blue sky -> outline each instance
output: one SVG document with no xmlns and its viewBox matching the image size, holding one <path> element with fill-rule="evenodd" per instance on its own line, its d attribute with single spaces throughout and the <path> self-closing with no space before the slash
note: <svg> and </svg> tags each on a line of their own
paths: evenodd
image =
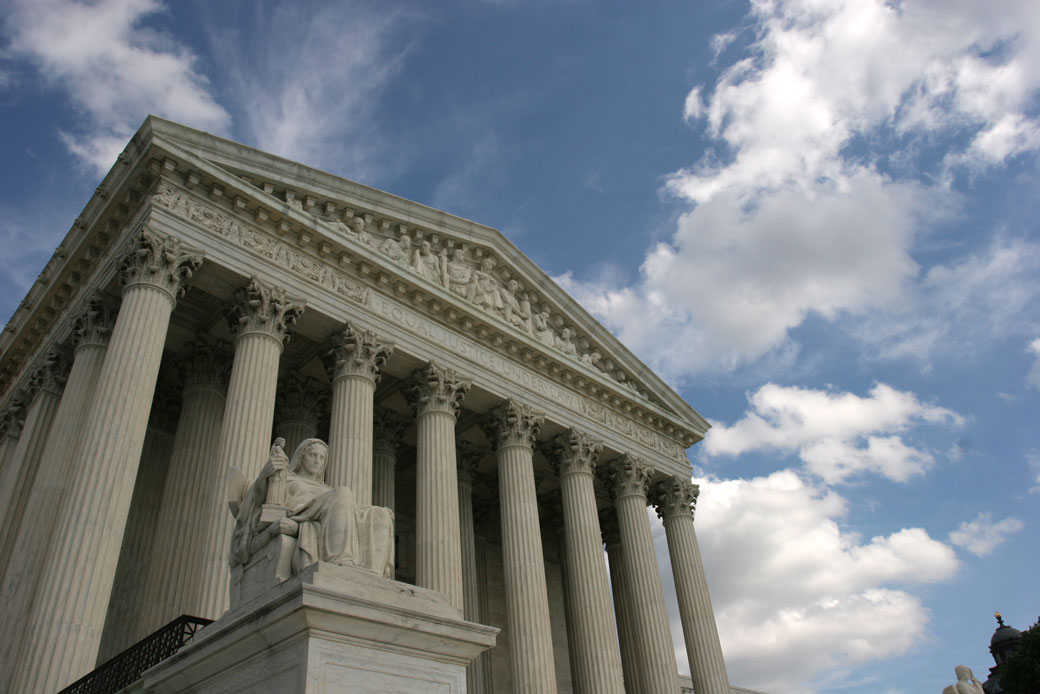
<svg viewBox="0 0 1040 694">
<path fill-rule="evenodd" d="M 126 141 L 148 113 L 156 113 L 496 227 L 552 275 L 713 423 L 712 432 L 689 452 L 702 492 L 697 523 L 732 682 L 775 692 L 939 692 L 962 662 L 984 679 L 995 608 L 1021 628 L 1040 615 L 1036 586 L 1040 485 L 1040 203 L 1037 154 L 1040 140 L 1040 10 L 1034 2 L 803 0 L 700 2 L 256 2 L 4 0 L 0 60 L 0 176 L 0 315 L 10 315 Z"/>
</svg>

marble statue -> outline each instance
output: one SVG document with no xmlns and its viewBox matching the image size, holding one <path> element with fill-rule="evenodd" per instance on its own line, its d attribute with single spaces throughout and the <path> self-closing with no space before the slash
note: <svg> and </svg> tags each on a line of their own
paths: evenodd
<svg viewBox="0 0 1040 694">
<path fill-rule="evenodd" d="M 500 290 L 500 294 L 504 308 L 504 317 L 507 323 L 520 330 L 527 333 L 531 332 L 531 312 L 530 303 L 525 293 L 520 292 L 520 286 L 517 280 L 510 278 L 505 289 Z"/>
<path fill-rule="evenodd" d="M 466 263 L 464 249 L 457 248 L 452 251 L 452 258 L 445 263 L 442 278 L 442 284 L 450 289 L 454 294 L 466 299 L 473 274 L 472 268 Z"/>
<path fill-rule="evenodd" d="M 977 680 L 969 667 L 963 665 L 959 665 L 954 668 L 957 679 L 956 683 L 948 686 L 943 689 L 943 694 L 984 694 L 982 683 Z"/>
<path fill-rule="evenodd" d="M 441 284 L 441 272 L 440 259 L 432 251 L 431 245 L 429 241 L 423 240 L 414 252 L 412 262 L 412 267 L 415 272 L 425 279 L 435 284 Z"/>
<path fill-rule="evenodd" d="M 490 256 L 485 256 L 481 262 L 480 270 L 475 271 L 469 288 L 468 297 L 473 303 L 487 311 L 495 313 L 501 310 L 503 306 L 497 280 L 493 275 L 494 261 Z"/>
<path fill-rule="evenodd" d="M 230 560 L 232 568 L 247 565 L 251 557 L 280 535 L 296 538 L 292 552 L 291 567 L 293 576 L 317 561 L 361 568 L 389 578 L 393 569 L 393 514 L 388 508 L 357 505 L 352 491 L 345 487 L 330 488 L 324 481 L 328 450 L 327 444 L 319 439 L 309 438 L 300 443 L 289 460 L 283 450 L 284 440 L 277 439 L 257 479 L 245 488 L 238 505 L 230 505 L 236 517 Z"/>
</svg>

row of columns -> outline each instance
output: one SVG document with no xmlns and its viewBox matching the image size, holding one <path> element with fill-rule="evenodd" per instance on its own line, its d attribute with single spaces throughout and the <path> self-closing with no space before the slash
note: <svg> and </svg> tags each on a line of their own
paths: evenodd
<svg viewBox="0 0 1040 694">
<path fill-rule="evenodd" d="M 23 429 L 44 432 L 0 449 L 6 459 L 48 462 L 16 499 L 35 519 L 0 548 L 14 558 L 3 582 L 4 614 L 17 629 L 2 650 L 8 690 L 43 694 L 58 690 L 94 667 L 119 558 L 170 315 L 202 256 L 146 229 L 137 235 L 121 266 L 122 303 L 116 316 L 111 308 L 93 304 L 86 314 L 63 396 L 41 385 L 50 401 L 30 402 Z M 199 336 L 179 361 L 183 402 L 157 521 L 140 622 L 144 634 L 184 612 L 215 619 L 227 609 L 227 548 L 232 520 L 224 502 L 223 476 L 236 466 L 252 479 L 265 459 L 274 420 L 279 358 L 304 303 L 254 279 L 238 293 L 228 316 L 235 342 L 230 346 Z M 564 571 L 578 692 L 679 692 L 678 678 L 646 509 L 650 467 L 626 455 L 608 467 L 616 508 L 619 544 L 607 543 L 612 579 L 607 578 L 594 486 L 599 445 L 580 432 L 570 431 L 554 440 L 550 453 L 560 479 L 564 526 Z M 417 426 L 416 584 L 442 592 L 468 618 L 477 618 L 471 481 L 476 453 L 456 445 L 455 430 L 460 404 L 471 384 L 453 371 L 431 363 L 415 372 L 405 388 Z M 481 420 L 497 459 L 508 625 L 514 689 L 532 693 L 557 691 L 532 455 L 543 416 L 524 404 L 508 401 Z M 332 379 L 329 485 L 352 487 L 360 504 L 394 505 L 394 461 L 404 422 L 390 412 L 374 417 L 373 399 L 380 371 L 393 346 L 349 324 L 333 336 L 326 360 Z M 697 694 L 729 691 L 693 529 L 689 482 L 675 481 L 660 508 L 665 524 Z M 471 667 L 470 692 L 485 691 L 487 667 Z M 310 422 L 290 418 L 293 439 L 314 436 Z M 617 628 L 611 619 L 611 584 Z M 39 523 L 37 509 L 51 511 Z M 43 418 L 55 431 L 47 437 Z"/>
</svg>

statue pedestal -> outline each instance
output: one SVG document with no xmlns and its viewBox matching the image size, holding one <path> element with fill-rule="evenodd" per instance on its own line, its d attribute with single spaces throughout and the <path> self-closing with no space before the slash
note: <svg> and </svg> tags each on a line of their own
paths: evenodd
<svg viewBox="0 0 1040 694">
<path fill-rule="evenodd" d="M 460 609 L 452 607 L 441 593 L 392 581 L 358 569 L 319 563 L 259 596 L 241 604 L 204 629 L 181 651 L 144 674 L 143 678 L 123 691 L 127 694 L 190 692 L 199 694 L 237 692 L 293 694 L 372 693 L 410 693 L 466 694 L 466 667 L 479 653 L 494 646 L 498 629 L 463 621 Z"/>
</svg>

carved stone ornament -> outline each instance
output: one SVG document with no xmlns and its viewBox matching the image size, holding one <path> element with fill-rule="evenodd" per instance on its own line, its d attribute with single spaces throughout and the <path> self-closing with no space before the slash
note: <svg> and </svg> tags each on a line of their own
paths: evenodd
<svg viewBox="0 0 1040 694">
<path fill-rule="evenodd" d="M 487 452 L 486 448 L 465 440 L 458 440 L 456 444 L 458 479 L 459 483 L 465 484 L 471 487 L 473 486 L 477 478 L 478 465 Z"/>
<path fill-rule="evenodd" d="M 676 516 L 685 515 L 693 516 L 699 492 L 699 486 L 682 477 L 674 477 L 658 483 L 653 489 L 653 501 L 659 518 L 666 519 Z"/>
<path fill-rule="evenodd" d="M 297 421 L 310 423 L 316 427 L 328 405 L 329 390 L 327 385 L 313 378 L 302 376 L 295 372 L 291 372 L 278 382 L 275 409 L 277 422 Z"/>
<path fill-rule="evenodd" d="M 291 328 L 305 307 L 305 302 L 289 297 L 286 291 L 252 278 L 249 284 L 236 292 L 235 300 L 227 314 L 229 328 L 235 337 L 250 333 L 262 333 L 282 342 L 288 341 Z"/>
<path fill-rule="evenodd" d="M 562 476 L 575 472 L 595 473 L 602 444 L 583 432 L 573 429 L 569 430 L 555 437 L 548 448 L 548 457 L 557 475 Z"/>
<path fill-rule="evenodd" d="M 184 387 L 206 385 L 225 390 L 229 378 L 232 362 L 231 345 L 225 341 L 213 339 L 201 334 L 185 345 L 183 353 L 176 358 L 175 365 Z"/>
<path fill-rule="evenodd" d="M 375 382 L 379 381 L 382 369 L 394 349 L 394 344 L 380 339 L 374 331 L 363 329 L 348 322 L 345 326 L 330 337 L 330 348 L 323 357 L 330 376 L 333 380 L 348 376 L 358 376 L 368 378 Z"/>
<path fill-rule="evenodd" d="M 106 347 L 118 314 L 118 303 L 107 295 L 100 291 L 94 293 L 87 302 L 85 308 L 75 320 L 73 327 L 74 343 L 75 347 L 86 346 Z"/>
<path fill-rule="evenodd" d="M 459 377 L 455 370 L 437 365 L 429 361 L 426 366 L 416 370 L 412 375 L 406 387 L 406 394 L 416 415 L 434 411 L 444 412 L 457 417 L 461 402 L 471 387 L 471 383 Z"/>
<path fill-rule="evenodd" d="M 9 402 L 0 413 L 0 436 L 4 435 L 18 438 L 20 435 L 25 422 L 26 412 L 29 402 L 28 394 L 21 390 L 13 396 Z"/>
<path fill-rule="evenodd" d="M 397 454 L 407 423 L 404 417 L 392 410 L 382 407 L 376 407 L 373 414 L 373 451 L 393 455 Z"/>
<path fill-rule="evenodd" d="M 157 387 L 151 407 L 149 419 L 149 427 L 171 434 L 176 433 L 182 402 L 180 389 L 165 387 Z"/>
<path fill-rule="evenodd" d="M 488 438 L 496 450 L 515 445 L 533 448 L 540 427 L 544 420 L 544 415 L 528 405 L 516 402 L 511 399 L 505 403 L 493 409 L 482 419 L 482 426 Z"/>
<path fill-rule="evenodd" d="M 44 355 L 39 365 L 33 372 L 30 378 L 29 392 L 33 397 L 41 391 L 45 391 L 61 395 L 68 377 L 71 361 L 67 350 L 60 348 L 53 348 Z"/>
<path fill-rule="evenodd" d="M 134 237 L 130 251 L 124 257 L 120 266 L 120 278 L 124 289 L 137 285 L 147 285 L 159 288 L 167 292 L 174 300 L 186 291 L 191 277 L 201 264 L 203 259 L 202 253 L 184 246 L 178 238 L 161 235 L 145 227 Z"/>
<path fill-rule="evenodd" d="M 625 454 L 611 462 L 606 469 L 610 484 L 607 485 L 615 499 L 631 495 L 636 495 L 645 497 L 648 491 L 652 470 L 647 462 L 635 456 Z"/>
</svg>

